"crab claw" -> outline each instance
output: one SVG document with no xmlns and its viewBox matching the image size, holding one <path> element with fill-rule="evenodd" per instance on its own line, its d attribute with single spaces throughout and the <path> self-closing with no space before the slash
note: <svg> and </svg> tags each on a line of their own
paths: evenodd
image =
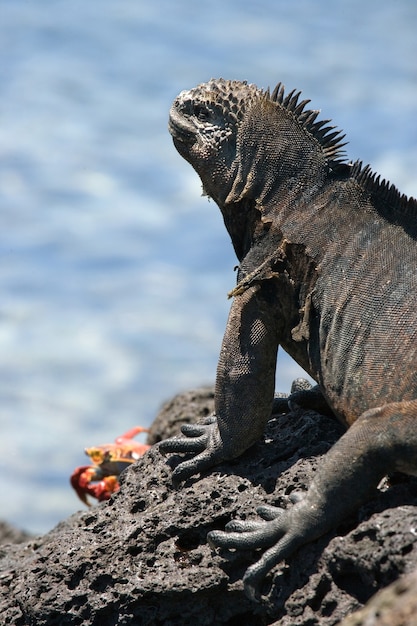
<svg viewBox="0 0 417 626">
<path fill-rule="evenodd" d="M 76 491 L 77 495 L 82 502 L 88 506 L 91 506 L 87 498 L 87 494 L 94 495 L 91 491 L 91 487 L 90 482 L 94 479 L 96 472 L 94 467 L 88 466 L 80 466 L 75 469 L 70 478 L 70 482 L 72 487 Z"/>
</svg>

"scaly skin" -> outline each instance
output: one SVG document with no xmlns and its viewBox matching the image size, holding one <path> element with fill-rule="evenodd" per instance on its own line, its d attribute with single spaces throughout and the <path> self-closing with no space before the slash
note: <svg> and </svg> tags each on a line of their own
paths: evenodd
<svg viewBox="0 0 417 626">
<path fill-rule="evenodd" d="M 262 579 L 269 570 L 300 546 L 333 528 L 370 497 L 383 476 L 396 470 L 417 475 L 417 244 L 417 202 L 400 195 L 394 187 L 376 177 L 369 168 L 346 163 L 341 152 L 342 137 L 324 122 L 316 121 L 317 111 L 308 111 L 293 91 L 286 97 L 280 84 L 271 96 L 250 84 L 219 79 L 180 94 L 170 110 L 170 130 L 179 153 L 197 170 L 206 193 L 218 203 L 240 263 L 237 284 L 218 362 L 214 415 L 204 425 L 183 427 L 184 436 L 160 443 L 162 452 L 191 452 L 195 456 L 179 464 L 172 475 L 177 483 L 222 461 L 236 457 L 260 438 L 273 407 L 276 358 L 279 344 L 318 382 L 318 392 L 296 391 L 291 401 L 303 403 L 308 396 L 328 407 L 349 430 L 327 454 L 306 494 L 287 511 L 262 506 L 260 522 L 230 522 L 224 531 L 212 531 L 207 538 L 213 546 L 243 549 L 266 548 L 260 560 L 248 569 L 244 579 L 247 596 L 257 600 Z"/>
</svg>

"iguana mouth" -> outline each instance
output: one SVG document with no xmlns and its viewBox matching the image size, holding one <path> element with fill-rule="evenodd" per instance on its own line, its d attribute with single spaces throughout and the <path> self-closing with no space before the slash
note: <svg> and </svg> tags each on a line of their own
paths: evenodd
<svg viewBox="0 0 417 626">
<path fill-rule="evenodd" d="M 176 101 L 170 109 L 168 126 L 170 134 L 172 135 L 173 139 L 186 144 L 191 144 L 195 142 L 196 138 L 196 131 L 194 125 L 188 121 L 184 115 L 178 109 L 178 105 Z"/>
</svg>

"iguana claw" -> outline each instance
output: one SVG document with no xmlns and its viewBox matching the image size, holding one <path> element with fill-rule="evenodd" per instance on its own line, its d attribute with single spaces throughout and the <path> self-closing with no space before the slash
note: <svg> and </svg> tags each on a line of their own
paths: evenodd
<svg viewBox="0 0 417 626">
<path fill-rule="evenodd" d="M 226 548 L 251 550 L 270 546 L 278 540 L 284 533 L 286 529 L 284 515 L 285 517 L 285 510 L 275 507 L 259 507 L 256 512 L 262 517 L 264 521 L 248 520 L 233 520 L 227 524 L 224 531 L 212 531 L 208 533 L 208 541 L 213 546 Z"/>
<path fill-rule="evenodd" d="M 208 535 L 208 541 L 212 547 L 220 547 L 228 549 L 235 549 L 252 550 L 262 548 L 268 548 L 257 563 L 249 567 L 243 579 L 246 596 L 255 601 L 259 601 L 261 596 L 260 589 L 262 582 L 266 575 L 271 569 L 295 550 L 301 543 L 299 534 L 290 521 L 292 517 L 290 511 L 270 506 L 262 506 L 257 509 L 257 513 L 262 517 L 264 521 L 244 521 L 234 520 L 226 525 L 225 531 L 211 531 Z"/>
<path fill-rule="evenodd" d="M 193 425 L 189 424 L 183 425 L 181 430 L 185 437 L 175 437 L 163 441 L 159 443 L 159 448 L 162 453 L 195 453 L 195 456 L 180 463 L 173 472 L 172 477 L 172 481 L 176 485 L 193 475 L 201 472 L 219 463 L 227 457 L 223 452 L 223 447 L 215 416 L 211 416 L 202 424 Z"/>
</svg>

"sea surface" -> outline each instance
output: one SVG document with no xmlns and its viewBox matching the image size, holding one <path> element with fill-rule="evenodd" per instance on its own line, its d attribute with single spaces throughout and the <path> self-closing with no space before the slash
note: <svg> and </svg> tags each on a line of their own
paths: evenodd
<svg viewBox="0 0 417 626">
<path fill-rule="evenodd" d="M 202 197 L 197 174 L 177 155 L 167 130 L 168 109 L 178 92 L 214 77 L 245 79 L 267 88 L 282 80 L 288 89 L 299 88 L 315 107 L 347 133 L 349 159 L 361 158 L 406 193 L 417 196 L 417 3 L 413 0 L 349 0 L 334 2 L 267 0 L 196 1 L 188 0 L 0 0 L 0 467 L 2 490 L 0 517 L 34 533 L 44 532 L 82 506 L 68 484 L 73 467 L 87 463 L 82 449 L 109 441 L 136 424 L 149 425 L 163 401 L 179 391 L 214 381 L 217 357 L 230 303 L 225 296 L 235 282 L 233 251 L 216 205 Z M 278 360 L 277 389 L 287 390 L 300 369 L 283 353 Z"/>
</svg>

